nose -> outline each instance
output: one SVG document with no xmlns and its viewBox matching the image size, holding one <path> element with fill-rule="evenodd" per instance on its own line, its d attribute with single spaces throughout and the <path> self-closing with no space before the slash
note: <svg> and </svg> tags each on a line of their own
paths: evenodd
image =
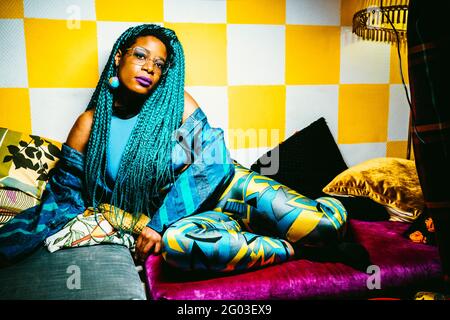
<svg viewBox="0 0 450 320">
<path fill-rule="evenodd" d="M 154 72 L 154 63 L 153 61 L 149 59 L 150 60 L 148 60 L 142 65 L 142 69 L 147 71 L 149 73 L 153 74 Z"/>
</svg>

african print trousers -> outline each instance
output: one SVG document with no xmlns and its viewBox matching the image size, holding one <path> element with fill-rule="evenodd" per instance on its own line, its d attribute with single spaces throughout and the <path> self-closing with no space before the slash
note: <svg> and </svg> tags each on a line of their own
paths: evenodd
<svg viewBox="0 0 450 320">
<path fill-rule="evenodd" d="M 310 199 L 279 183 L 244 167 L 234 161 L 235 175 L 223 193 L 214 209 L 181 219 L 170 226 L 163 235 L 163 257 L 169 264 L 185 270 L 207 270 L 221 272 L 255 269 L 287 261 L 294 257 L 294 247 L 299 249 L 303 245 L 320 246 L 339 241 L 344 235 L 348 213 L 339 201 L 330 197 L 322 197 L 315 200 Z"/>
</svg>

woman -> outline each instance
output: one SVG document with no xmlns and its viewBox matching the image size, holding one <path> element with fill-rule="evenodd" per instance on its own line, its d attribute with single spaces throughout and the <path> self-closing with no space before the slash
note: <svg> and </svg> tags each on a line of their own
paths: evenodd
<svg viewBox="0 0 450 320">
<path fill-rule="evenodd" d="M 336 199 L 329 198 L 310 200 L 266 177 L 260 176 L 231 160 L 223 139 L 223 130 L 209 127 L 206 117 L 192 97 L 184 91 L 184 59 L 182 47 L 173 31 L 154 25 L 141 25 L 127 30 L 117 41 L 87 110 L 79 117 L 69 135 L 66 145 L 85 153 L 86 185 L 94 208 L 105 201 L 132 214 L 137 222 L 142 213 L 152 218 L 139 232 L 136 243 L 136 251 L 139 259 L 145 259 L 149 253 L 159 254 L 163 248 L 164 258 L 173 265 L 187 269 L 211 269 L 225 271 L 263 266 L 289 260 L 295 253 L 291 243 L 316 244 L 334 241 L 341 237 L 346 218 L 345 210 Z M 257 223 L 264 220 L 264 224 L 271 226 L 273 238 L 248 232 L 255 226 L 259 233 Z M 209 149 L 217 151 L 215 160 Z M 184 138 L 174 142 L 173 136 Z M 252 196 L 241 197 L 251 191 Z"/>
<path fill-rule="evenodd" d="M 338 243 L 344 234 L 347 215 L 339 201 L 329 197 L 311 200 L 269 178 L 256 174 L 231 159 L 225 145 L 222 129 L 210 127 L 206 116 L 192 97 L 184 91 L 184 56 L 182 46 L 172 30 L 155 25 L 145 25 L 129 28 L 117 40 L 86 111 L 77 119 L 63 147 L 66 162 L 49 182 L 47 195 L 53 195 L 51 201 L 59 204 L 50 206 L 43 212 L 55 212 L 55 208 L 64 208 L 57 212 L 59 225 L 80 212 L 80 208 L 90 206 L 105 213 L 111 223 L 119 230 L 132 231 L 136 236 L 136 254 L 142 261 L 150 254 L 162 253 L 165 260 L 172 265 L 188 270 L 201 269 L 220 271 L 247 270 L 282 262 L 302 254 L 308 248 Z M 57 228 L 46 223 L 39 238 L 53 234 Z M 74 181 L 68 191 L 55 192 L 64 188 L 64 181 Z M 75 164 L 76 170 L 69 170 L 70 164 Z M 133 218 L 131 225 L 127 219 L 131 214 Z M 64 205 L 68 202 L 73 202 L 72 207 Z M 63 178 L 65 174 L 72 179 Z"/>
<path fill-rule="evenodd" d="M 181 45 L 173 31 L 154 25 L 142 25 L 128 30 L 117 40 L 87 111 L 80 115 L 69 134 L 66 145 L 86 154 L 86 184 L 94 206 L 100 203 L 111 199 L 116 208 L 122 208 L 129 212 L 147 212 L 156 210 L 155 206 L 150 206 L 158 195 L 156 186 L 171 177 L 170 164 L 172 132 L 180 126 L 198 107 L 194 99 L 184 91 L 184 57 Z M 161 235 L 151 227 L 145 227 L 136 242 L 137 253 L 152 251 L 157 255 L 161 247 Z M 98 199 L 96 194 L 101 184 L 113 194 Z M 100 165 L 107 162 L 106 168 Z"/>
</svg>

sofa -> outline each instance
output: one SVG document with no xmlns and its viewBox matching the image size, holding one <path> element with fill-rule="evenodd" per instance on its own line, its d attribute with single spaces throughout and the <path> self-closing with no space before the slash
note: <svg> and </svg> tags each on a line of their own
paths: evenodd
<svg viewBox="0 0 450 320">
<path fill-rule="evenodd" d="M 65 249 L 50 253 L 45 247 L 41 247 L 25 259 L 7 267 L 0 268 L 0 299 L 67 300 L 228 300 L 317 299 L 367 299 L 384 297 L 404 299 L 412 299 L 418 291 L 439 291 L 440 287 L 441 270 L 438 252 L 436 247 L 413 242 L 401 235 L 409 226 L 403 222 L 383 221 L 365 221 L 350 219 L 349 228 L 356 242 L 364 246 L 369 253 L 373 266 L 364 271 L 355 269 L 341 262 L 321 262 L 304 259 L 298 259 L 254 271 L 220 275 L 209 273 L 181 272 L 166 264 L 160 256 L 149 256 L 140 272 L 140 265 L 136 266 L 127 247 L 114 244 L 102 244 L 93 246 Z"/>
<path fill-rule="evenodd" d="M 128 249 L 124 246 L 112 244 L 104 244 L 100 245 L 65 249 L 51 253 L 43 246 L 39 248 L 28 257 L 14 264 L 0 268 L 0 300 L 131 300 L 147 300 L 145 286 L 141 278 L 142 272 L 139 272 L 139 266 L 136 266 Z"/>
<path fill-rule="evenodd" d="M 388 207 L 395 207 L 396 199 L 406 199 L 403 195 L 398 197 L 397 192 L 404 192 L 404 186 L 412 185 L 409 180 L 402 181 L 390 191 L 395 199 L 387 207 L 381 198 L 373 197 L 373 190 L 362 190 L 371 184 L 360 178 L 363 188 L 353 195 L 337 195 L 348 211 L 347 240 L 360 244 L 368 253 L 371 263 L 366 270 L 358 270 L 342 262 L 318 261 L 305 258 L 292 260 L 281 264 L 247 272 L 220 274 L 205 272 L 181 272 L 165 263 L 161 256 L 149 256 L 143 266 L 136 265 L 128 247 L 115 243 L 89 244 L 81 247 L 67 248 L 51 253 L 43 245 L 24 259 L 12 265 L 0 268 L 0 299 L 102 299 L 197 300 L 259 300 L 282 299 L 367 299 L 383 297 L 413 298 L 417 291 L 439 291 L 442 274 L 437 247 L 427 244 L 414 242 L 404 235 L 411 229 L 411 222 L 418 217 L 420 211 L 417 207 L 421 202 L 418 182 L 413 183 L 416 193 L 410 197 L 414 208 L 410 213 L 407 207 L 394 211 L 399 219 L 411 219 L 407 222 L 392 221 L 392 215 L 388 214 Z M 272 178 L 313 199 L 326 195 L 322 191 L 345 172 L 355 179 L 355 170 L 348 168 L 326 124 L 325 119 L 321 118 L 287 139 L 274 149 L 269 151 L 252 165 L 251 169 L 260 173 L 275 155 L 279 155 L 279 166 Z M 6 153 L 12 142 L 18 146 L 31 139 L 41 143 L 38 137 L 14 132 L 7 146 L 4 139 L 0 152 Z M 404 162 L 400 159 L 394 162 L 399 163 L 406 173 L 381 175 L 382 180 L 372 184 L 387 186 L 389 176 L 410 178 L 413 164 Z M 41 181 L 22 192 L 42 190 L 44 186 Z M 49 146 L 45 151 L 57 156 L 57 150 L 45 139 Z M 4 171 L 10 180 L 15 174 L 12 168 Z M 48 169 L 55 165 L 57 158 L 48 162 Z M 38 199 L 39 194 L 32 193 L 29 199 Z M 10 213 L 1 212 L 6 218 Z M 319 145 L 320 153 L 315 152 Z M 34 200 L 29 205 L 36 205 Z"/>
</svg>

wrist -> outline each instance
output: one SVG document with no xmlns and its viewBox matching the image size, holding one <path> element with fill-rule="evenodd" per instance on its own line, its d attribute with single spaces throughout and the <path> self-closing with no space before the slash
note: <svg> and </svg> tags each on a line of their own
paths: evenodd
<svg viewBox="0 0 450 320">
<path fill-rule="evenodd" d="M 147 223 L 146 227 L 150 228 L 161 235 L 163 234 L 163 232 L 160 227 L 160 225 L 157 225 L 153 219 L 149 219 L 151 220 Z"/>
<path fill-rule="evenodd" d="M 133 233 L 139 235 L 140 235 L 145 228 L 149 226 L 148 225 L 151 220 L 147 215 L 143 214 L 141 214 L 138 220 L 133 229 Z"/>
</svg>

